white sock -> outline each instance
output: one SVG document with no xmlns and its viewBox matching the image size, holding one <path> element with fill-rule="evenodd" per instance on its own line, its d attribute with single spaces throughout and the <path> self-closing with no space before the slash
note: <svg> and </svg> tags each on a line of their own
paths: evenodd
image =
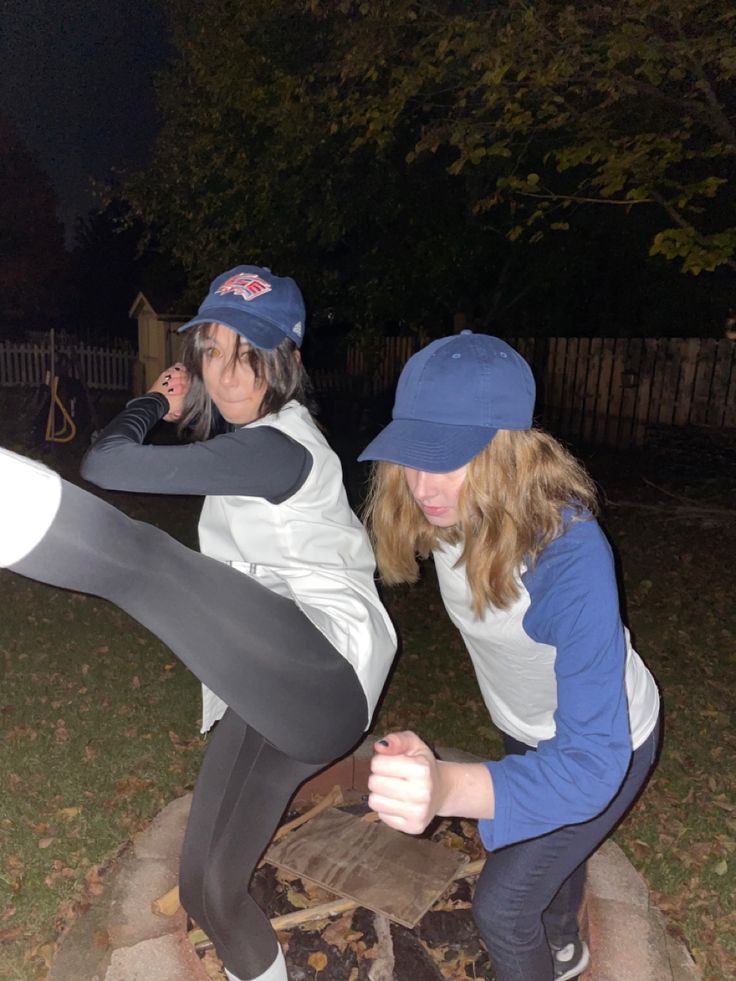
<svg viewBox="0 0 736 981">
<path fill-rule="evenodd" d="M 57 473 L 34 461 L 0 447 L 0 567 L 12 566 L 29 554 L 40 542 L 50 527 L 59 508 L 62 490 L 61 480 Z"/>
<path fill-rule="evenodd" d="M 284 956 L 280 946 L 275 960 L 265 972 L 249 981 L 288 981 L 288 976 Z M 242 981 L 237 976 L 225 969 L 225 973 L 228 981 Z"/>
</svg>

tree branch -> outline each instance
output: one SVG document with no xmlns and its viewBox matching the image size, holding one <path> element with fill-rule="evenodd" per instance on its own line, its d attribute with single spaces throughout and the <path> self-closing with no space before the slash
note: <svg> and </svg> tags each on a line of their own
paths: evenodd
<svg viewBox="0 0 736 981">
<path fill-rule="evenodd" d="M 610 205 L 617 206 L 629 206 L 641 204 L 649 204 L 658 203 L 652 198 L 629 200 L 585 197 L 571 194 L 560 194 L 552 192 L 544 193 L 536 193 L 524 191 L 516 191 L 521 196 L 546 200 L 561 200 L 570 201 L 576 203 L 584 203 Z"/>
<path fill-rule="evenodd" d="M 656 203 L 660 205 L 666 212 L 674 223 L 679 227 L 685 229 L 689 229 L 693 227 L 691 223 L 687 222 L 681 215 L 678 210 L 657 191 L 655 189 L 652 193 L 652 197 Z"/>
<path fill-rule="evenodd" d="M 677 33 L 684 47 L 686 60 L 697 77 L 709 108 L 709 114 L 714 124 L 716 130 L 732 148 L 736 152 L 736 132 L 729 118 L 724 112 L 723 108 L 718 100 L 710 82 L 701 63 L 692 56 L 690 49 L 690 44 L 682 29 L 682 25 L 678 16 L 675 21 Z"/>
</svg>

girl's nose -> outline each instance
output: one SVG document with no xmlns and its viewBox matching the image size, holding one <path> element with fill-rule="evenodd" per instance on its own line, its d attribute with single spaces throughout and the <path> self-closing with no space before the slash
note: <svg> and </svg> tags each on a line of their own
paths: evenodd
<svg viewBox="0 0 736 981">
<path fill-rule="evenodd" d="M 414 495 L 418 500 L 426 501 L 434 497 L 435 491 L 433 484 L 433 474 L 421 471 L 416 471 L 414 487 Z"/>
<path fill-rule="evenodd" d="M 239 365 L 231 359 L 223 359 L 223 361 L 220 372 L 220 379 L 222 385 L 231 386 L 238 384 L 237 370 Z"/>
</svg>

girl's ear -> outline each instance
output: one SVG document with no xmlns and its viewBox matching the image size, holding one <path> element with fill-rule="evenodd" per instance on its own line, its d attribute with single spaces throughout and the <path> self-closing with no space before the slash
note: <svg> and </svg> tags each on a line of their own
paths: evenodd
<svg viewBox="0 0 736 981">
<path fill-rule="evenodd" d="M 301 357 L 301 353 L 299 349 L 295 347 L 293 354 L 297 364 L 301 364 L 302 361 Z"/>
</svg>

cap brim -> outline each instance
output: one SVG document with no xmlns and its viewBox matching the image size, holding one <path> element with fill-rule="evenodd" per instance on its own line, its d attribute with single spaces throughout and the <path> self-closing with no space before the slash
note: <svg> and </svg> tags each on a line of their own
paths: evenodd
<svg viewBox="0 0 736 981">
<path fill-rule="evenodd" d="M 391 462 L 418 470 L 435 473 L 447 473 L 458 469 L 466 464 L 483 449 L 496 436 L 497 428 L 458 426 L 407 419 L 398 419 L 390 422 L 358 457 L 358 461 L 375 460 Z"/>
<path fill-rule="evenodd" d="M 235 312 L 231 309 L 223 307 L 219 308 L 213 307 L 208 310 L 206 315 L 197 316 L 177 329 L 177 332 L 182 332 L 192 327 L 200 324 L 219 323 L 233 330 L 255 347 L 260 349 L 271 350 L 277 347 L 287 335 L 280 329 L 267 321 L 249 314 Z M 299 338 L 293 338 L 298 347 Z"/>
</svg>

